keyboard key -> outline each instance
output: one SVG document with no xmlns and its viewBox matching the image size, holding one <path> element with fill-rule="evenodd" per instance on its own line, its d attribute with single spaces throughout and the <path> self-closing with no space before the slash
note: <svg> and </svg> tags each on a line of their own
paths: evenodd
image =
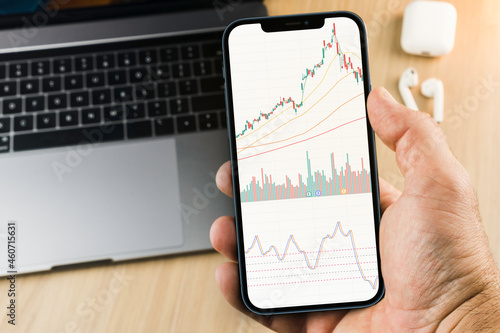
<svg viewBox="0 0 500 333">
<path fill-rule="evenodd" d="M 32 130 L 33 128 L 33 116 L 29 115 L 30 116 L 19 116 L 14 118 L 14 131 L 21 131 Z"/>
<path fill-rule="evenodd" d="M 122 105 L 117 105 L 115 106 L 109 106 L 104 108 L 104 120 L 107 121 L 118 121 L 123 119 L 123 109 Z"/>
<path fill-rule="evenodd" d="M 86 75 L 87 85 L 87 87 L 91 88 L 96 87 L 104 86 L 105 84 L 105 77 L 104 73 L 90 73 Z"/>
<path fill-rule="evenodd" d="M 181 78 L 190 77 L 191 75 L 190 63 L 182 63 L 180 64 L 178 64 L 172 65 L 173 78 Z"/>
<path fill-rule="evenodd" d="M 217 129 L 218 127 L 217 113 L 212 113 L 198 114 L 198 122 L 201 130 L 204 130 Z"/>
<path fill-rule="evenodd" d="M 145 107 L 144 103 L 135 103 L 131 104 L 127 104 L 125 107 L 126 113 L 126 118 L 129 119 L 138 119 L 145 118 Z"/>
<path fill-rule="evenodd" d="M 6 133 L 10 132 L 10 118 L 0 118 L 0 133 Z"/>
<path fill-rule="evenodd" d="M 42 81 L 42 86 L 43 92 L 50 92 L 61 91 L 62 89 L 61 82 L 61 78 L 59 77 L 51 77 L 49 78 L 44 78 Z"/>
<path fill-rule="evenodd" d="M 167 115 L 167 105 L 165 101 L 156 101 L 154 102 L 149 102 L 148 105 L 148 116 L 150 117 L 154 117 Z"/>
<path fill-rule="evenodd" d="M 193 71 L 196 76 L 210 75 L 213 72 L 211 62 L 207 61 L 201 61 L 193 63 Z"/>
<path fill-rule="evenodd" d="M 48 61 L 33 61 L 31 65 L 31 73 L 33 76 L 42 75 L 46 75 L 50 73 L 50 62 Z"/>
<path fill-rule="evenodd" d="M 89 71 L 93 69 L 94 67 L 94 61 L 93 56 L 86 56 L 82 57 L 76 57 L 75 60 L 75 70 L 78 71 Z"/>
<path fill-rule="evenodd" d="M 194 112 L 214 110 L 221 109 L 225 109 L 225 104 L 224 93 L 219 93 L 221 94 L 201 96 L 192 97 L 191 101 L 192 105 L 192 109 Z"/>
<path fill-rule="evenodd" d="M 100 55 L 96 56 L 96 65 L 97 69 L 106 69 L 115 67 L 115 59 L 113 54 L 107 54 L 105 55 Z"/>
<path fill-rule="evenodd" d="M 162 65 L 160 66 L 152 67 L 151 71 L 153 72 L 151 74 L 155 82 L 156 81 L 164 81 L 170 79 L 171 75 L 170 74 L 170 67 L 167 65 Z"/>
<path fill-rule="evenodd" d="M 83 75 L 73 75 L 65 77 L 65 89 L 67 90 L 82 89 L 83 87 Z"/>
<path fill-rule="evenodd" d="M 148 137 L 152 136 L 152 130 L 151 121 L 147 120 L 145 121 L 141 121 L 137 122 L 127 123 L 127 135 L 129 139 L 137 138 Z"/>
<path fill-rule="evenodd" d="M 26 98 L 25 104 L 26 111 L 29 112 L 41 111 L 45 109 L 45 97 L 43 96 L 35 96 L 37 97 L 32 97 Z"/>
<path fill-rule="evenodd" d="M 14 114 L 21 113 L 22 111 L 22 99 L 20 98 L 16 98 L 14 99 L 8 99 L 3 101 L 3 114 Z"/>
<path fill-rule="evenodd" d="M 175 96 L 177 93 L 176 87 L 174 82 L 167 82 L 169 83 L 165 83 L 159 84 L 157 85 L 158 95 L 158 97 L 168 97 Z"/>
<path fill-rule="evenodd" d="M 113 94 L 115 103 L 116 102 L 119 102 L 128 101 L 132 100 L 133 96 L 132 89 L 131 87 L 116 87 L 118 88 L 114 88 Z"/>
<path fill-rule="evenodd" d="M 158 58 L 157 51 L 155 50 L 145 50 L 143 51 L 139 51 L 139 63 L 145 65 L 153 64 L 158 62 Z"/>
<path fill-rule="evenodd" d="M 124 67 L 135 66 L 136 64 L 136 57 L 134 52 L 129 52 L 125 53 L 122 53 L 118 54 L 118 66 L 120 67 Z"/>
<path fill-rule="evenodd" d="M 178 133 L 182 133 L 196 131 L 196 123 L 194 115 L 188 115 L 186 116 L 177 117 L 176 120 L 176 125 Z"/>
<path fill-rule="evenodd" d="M 124 130 L 123 125 L 117 124 L 113 126 L 101 126 L 64 130 L 60 130 L 52 132 L 42 132 L 27 134 L 23 134 L 14 136 L 14 151 L 21 151 L 44 148 L 58 147 L 78 144 L 83 142 L 98 143 L 125 139 L 124 138 Z"/>
<path fill-rule="evenodd" d="M 197 80 L 181 80 L 183 81 L 179 81 L 179 93 L 182 95 L 190 95 L 198 93 Z"/>
<path fill-rule="evenodd" d="M 220 42 L 215 42 L 211 43 L 207 43 L 202 45 L 202 53 L 204 57 L 222 57 L 222 47 Z"/>
<path fill-rule="evenodd" d="M 48 109 L 63 109 L 67 107 L 67 95 L 65 94 L 54 94 L 48 96 Z"/>
<path fill-rule="evenodd" d="M 109 89 L 102 89 L 100 90 L 96 90 L 92 91 L 92 101 L 94 105 L 108 104 L 111 103 L 111 90 Z"/>
<path fill-rule="evenodd" d="M 28 76 L 28 64 L 26 63 L 22 63 L 20 64 L 11 64 L 9 67 L 9 77 L 12 78 L 19 78 Z"/>
<path fill-rule="evenodd" d="M 56 115 L 57 114 L 53 113 L 44 114 L 38 114 L 37 117 L 37 127 L 38 129 L 42 129 L 55 128 L 56 124 Z"/>
<path fill-rule="evenodd" d="M 70 57 L 65 59 L 61 59 L 55 60 L 53 62 L 53 69 L 54 73 L 68 73 L 72 71 L 72 65 Z"/>
<path fill-rule="evenodd" d="M 101 112 L 100 108 L 91 108 L 87 109 L 83 109 L 82 112 L 82 124 L 100 123 L 101 119 Z"/>
<path fill-rule="evenodd" d="M 59 125 L 62 127 L 71 126 L 75 126 L 79 124 L 78 113 L 77 111 L 65 111 L 59 113 Z"/>
<path fill-rule="evenodd" d="M 188 100 L 185 98 L 178 98 L 170 100 L 170 113 L 175 115 L 177 114 L 188 113 L 189 111 Z"/>
<path fill-rule="evenodd" d="M 213 78 L 203 78 L 200 80 L 201 92 L 223 92 L 225 88 L 225 82 L 223 78 L 221 77 L 215 77 Z"/>
<path fill-rule="evenodd" d="M 6 65 L 0 64 L 0 79 L 2 79 L 6 78 Z"/>
<path fill-rule="evenodd" d="M 142 82 L 146 82 L 150 80 L 148 73 L 148 71 L 144 68 L 135 68 L 129 70 L 129 74 L 130 82 L 135 83 Z"/>
<path fill-rule="evenodd" d="M 154 99 L 155 97 L 155 85 L 151 85 L 147 84 L 149 85 L 141 85 L 136 87 L 135 90 L 136 99 L 139 100 L 143 100 Z"/>
<path fill-rule="evenodd" d="M 182 46 L 181 49 L 181 56 L 183 60 L 189 60 L 198 59 L 200 56 L 200 49 L 198 45 L 190 45 L 186 46 Z"/>
<path fill-rule="evenodd" d="M 108 72 L 108 84 L 111 85 L 119 85 L 126 84 L 127 82 L 127 78 L 126 71 L 124 70 L 119 70 L 117 71 L 112 71 Z"/>
<path fill-rule="evenodd" d="M 6 153 L 10 151 L 10 137 L 8 136 L 2 136 L 4 137 L 0 137 L 0 153 Z"/>
<path fill-rule="evenodd" d="M 70 93 L 70 103 L 71 107 L 77 107 L 88 106 L 90 102 L 89 99 L 89 93 L 86 91 L 79 91 L 81 92 L 76 92 Z"/>
<path fill-rule="evenodd" d="M 17 94 L 17 86 L 16 82 L 2 82 L 4 83 L 0 83 L 0 97 L 7 96 L 12 96 Z"/>
<path fill-rule="evenodd" d="M 173 118 L 158 118 L 153 120 L 155 131 L 155 135 L 158 136 L 174 134 L 174 123 Z"/>
<path fill-rule="evenodd" d="M 21 94 L 25 95 L 37 93 L 39 92 L 40 88 L 38 79 L 31 79 L 29 80 L 25 80 L 20 82 L 20 90 Z"/>
<path fill-rule="evenodd" d="M 164 48 L 160 50 L 160 58 L 162 62 L 168 62 L 177 61 L 179 58 L 179 51 L 177 46 L 173 46 L 173 47 Z"/>
</svg>

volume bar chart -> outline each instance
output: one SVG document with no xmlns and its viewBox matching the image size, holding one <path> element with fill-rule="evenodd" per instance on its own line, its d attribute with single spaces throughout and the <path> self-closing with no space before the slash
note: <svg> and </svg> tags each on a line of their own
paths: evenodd
<svg viewBox="0 0 500 333">
<path fill-rule="evenodd" d="M 370 171 L 365 168 L 363 159 L 361 157 L 361 170 L 352 170 L 349 161 L 349 155 L 346 153 L 346 163 L 338 169 L 336 167 L 334 153 L 330 153 L 331 174 L 327 175 L 324 170 L 320 170 L 312 171 L 311 161 L 309 158 L 309 152 L 306 150 L 307 170 L 307 174 L 305 177 L 299 173 L 295 182 L 286 174 L 284 183 L 278 184 L 272 180 L 272 175 L 265 174 L 262 167 L 259 181 L 256 176 L 252 177 L 252 181 L 241 192 L 241 202 L 254 202 L 280 200 L 303 198 L 311 198 L 325 196 L 331 196 L 351 194 L 370 193 L 372 188 L 370 182 L 371 176 Z"/>
</svg>

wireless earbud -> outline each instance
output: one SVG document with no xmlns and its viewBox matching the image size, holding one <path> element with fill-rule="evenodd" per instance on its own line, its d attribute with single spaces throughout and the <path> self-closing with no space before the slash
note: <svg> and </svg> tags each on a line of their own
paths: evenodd
<svg viewBox="0 0 500 333">
<path fill-rule="evenodd" d="M 418 83 L 418 74 L 415 68 L 411 67 L 405 70 L 402 74 L 399 81 L 399 90 L 403 100 L 406 106 L 417 111 L 418 107 L 411 92 L 410 87 L 415 87 Z"/>
<path fill-rule="evenodd" d="M 421 93 L 425 96 L 429 98 L 434 98 L 433 116 L 436 122 L 441 123 L 444 117 L 444 89 L 442 81 L 438 79 L 434 78 L 430 78 L 422 83 L 421 88 Z"/>
</svg>

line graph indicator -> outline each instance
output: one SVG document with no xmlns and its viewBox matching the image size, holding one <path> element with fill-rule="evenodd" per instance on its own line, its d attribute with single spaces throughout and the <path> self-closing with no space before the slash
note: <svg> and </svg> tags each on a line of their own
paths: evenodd
<svg viewBox="0 0 500 333">
<path fill-rule="evenodd" d="M 345 71 L 347 74 L 351 73 L 357 84 L 363 81 L 363 76 L 361 67 L 357 65 L 355 69 L 350 56 L 343 52 L 337 37 L 335 23 L 333 23 L 332 33 L 329 41 L 323 40 L 323 44 L 321 50 L 322 57 L 321 60 L 309 68 L 306 68 L 302 76 L 300 85 L 301 94 L 300 99 L 294 99 L 291 97 L 280 97 L 277 103 L 273 106 L 269 112 L 265 113 L 261 111 L 257 117 L 246 120 L 242 130 L 236 134 L 236 139 L 239 139 L 247 134 L 247 132 L 253 130 L 256 124 L 260 124 L 264 120 L 270 120 L 279 108 L 283 108 L 283 112 L 291 108 L 296 116 L 300 108 L 304 107 L 304 96 L 306 89 L 308 78 L 314 78 L 318 72 L 325 64 L 325 58 L 330 50 L 335 50 L 336 54 L 332 62 L 337 58 L 339 63 L 339 72 Z"/>
<path fill-rule="evenodd" d="M 292 181 L 290 176 L 285 175 L 285 182 L 280 184 L 273 182 L 272 175 L 265 174 L 262 167 L 259 181 L 256 176 L 252 177 L 252 181 L 241 192 L 241 202 L 253 202 L 315 197 L 365 193 L 371 192 L 370 175 L 370 171 L 365 168 L 363 158 L 361 158 L 361 170 L 352 170 L 349 160 L 349 155 L 346 153 L 346 163 L 338 169 L 335 164 L 335 158 L 334 153 L 330 153 L 330 158 L 331 166 L 330 175 L 325 174 L 325 170 L 317 170 L 313 171 L 308 151 L 306 151 L 307 175 L 298 174 L 295 182 Z"/>
<path fill-rule="evenodd" d="M 334 239 L 339 230 L 342 236 L 349 238 L 354 259 L 361 278 L 368 283 L 372 289 L 375 289 L 378 281 L 378 276 L 373 279 L 371 279 L 365 274 L 361 265 L 352 230 L 345 232 L 343 229 L 340 221 L 338 221 L 335 226 L 334 231 L 330 234 L 328 234 L 322 238 L 319 247 L 317 251 L 314 251 L 315 255 L 315 259 L 310 260 L 310 259 L 306 251 L 302 249 L 295 239 L 294 235 L 290 235 L 281 254 L 275 245 L 271 245 L 267 250 L 264 250 L 258 235 L 255 236 L 249 248 L 244 252 L 248 256 L 252 250 L 257 251 L 257 249 L 262 257 L 271 256 L 275 256 L 279 262 L 283 262 L 289 252 L 293 250 L 290 244 L 293 244 L 296 250 L 303 256 L 307 269 L 312 270 L 318 269 L 325 241 Z"/>
</svg>

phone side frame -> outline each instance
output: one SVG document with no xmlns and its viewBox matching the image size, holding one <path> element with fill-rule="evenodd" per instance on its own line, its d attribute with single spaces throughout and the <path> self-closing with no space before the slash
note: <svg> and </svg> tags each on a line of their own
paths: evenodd
<svg viewBox="0 0 500 333">
<path fill-rule="evenodd" d="M 379 236 L 381 214 L 375 141 L 375 135 L 368 118 L 366 107 L 368 96 L 371 90 L 368 60 L 367 36 L 365 26 L 361 18 L 354 13 L 346 11 L 336 11 L 323 13 L 307 14 L 243 19 L 237 20 L 228 25 L 223 34 L 223 58 L 224 66 L 223 71 L 225 82 L 225 92 L 227 121 L 232 171 L 233 193 L 235 208 L 235 221 L 237 237 L 238 262 L 240 283 L 242 300 L 247 308 L 257 314 L 266 315 L 348 309 L 352 309 L 368 307 L 378 303 L 385 295 L 385 286 L 381 270 Z M 232 30 L 240 25 L 260 23 L 274 20 L 328 18 L 336 17 L 346 17 L 351 19 L 355 22 L 359 29 L 363 71 L 365 98 L 365 112 L 367 116 L 367 133 L 370 162 L 372 195 L 375 227 L 377 258 L 379 279 L 379 289 L 373 298 L 367 301 L 355 302 L 286 307 L 267 309 L 257 308 L 249 299 L 248 294 L 242 220 L 240 190 L 234 120 L 230 69 L 229 42 L 229 36 Z"/>
</svg>

